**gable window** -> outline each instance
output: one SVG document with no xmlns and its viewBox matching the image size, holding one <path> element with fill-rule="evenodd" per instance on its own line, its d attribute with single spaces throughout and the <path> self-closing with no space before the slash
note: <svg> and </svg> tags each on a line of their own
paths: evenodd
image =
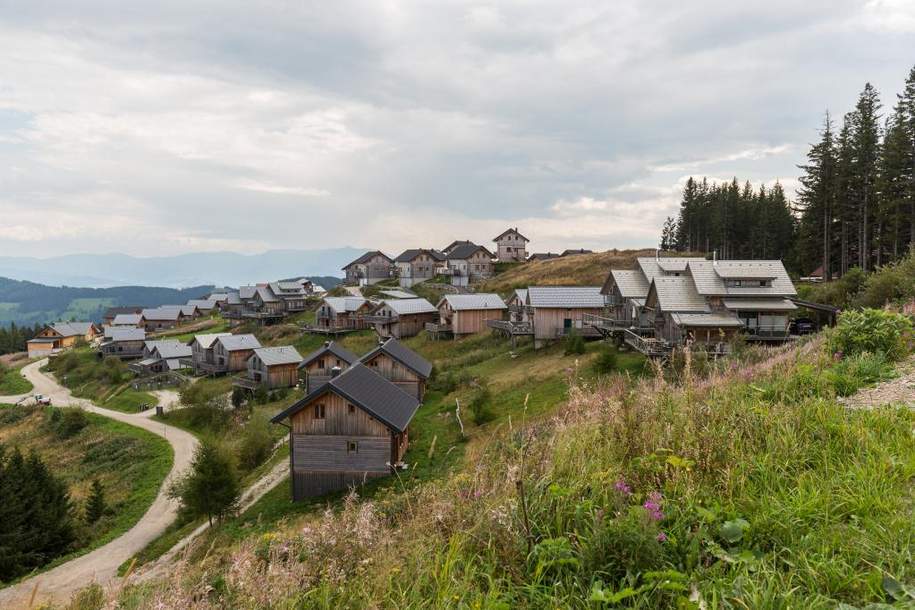
<svg viewBox="0 0 915 610">
<path fill-rule="evenodd" d="M 348 404 L 348 414 L 352 415 L 355 414 L 356 410 L 356 409 L 355 405 L 351 404 Z"/>
<path fill-rule="evenodd" d="M 318 359 L 317 362 L 317 368 L 322 369 L 324 368 L 324 360 L 322 359 Z"/>
<path fill-rule="evenodd" d="M 314 410 L 314 418 L 322 420 L 326 418 L 325 405 L 323 404 L 316 404 Z"/>
<path fill-rule="evenodd" d="M 358 453 L 358 442 L 356 441 L 347 441 L 347 453 Z"/>
</svg>

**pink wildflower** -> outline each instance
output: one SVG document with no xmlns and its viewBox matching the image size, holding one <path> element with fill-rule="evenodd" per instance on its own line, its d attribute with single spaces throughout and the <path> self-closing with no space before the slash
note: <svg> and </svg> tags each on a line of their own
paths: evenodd
<svg viewBox="0 0 915 610">
<path fill-rule="evenodd" d="M 654 521 L 660 521 L 664 519 L 664 515 L 661 509 L 661 505 L 663 497 L 660 493 L 655 491 L 650 493 L 647 499 L 643 505 L 643 507 L 647 512 L 650 519 Z"/>
<path fill-rule="evenodd" d="M 658 542 L 663 543 L 667 541 L 667 537 L 665 533 L 662 531 L 663 532 L 659 532 L 656 538 Z"/>
<path fill-rule="evenodd" d="M 614 487 L 615 490 L 624 496 L 628 496 L 632 494 L 631 489 L 625 481 L 624 479 L 620 478 L 615 482 Z"/>
</svg>

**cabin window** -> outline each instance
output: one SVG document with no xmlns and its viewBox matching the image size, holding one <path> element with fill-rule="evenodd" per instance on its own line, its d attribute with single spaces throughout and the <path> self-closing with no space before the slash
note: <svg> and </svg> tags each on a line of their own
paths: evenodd
<svg viewBox="0 0 915 610">
<path fill-rule="evenodd" d="M 316 404 L 315 407 L 315 411 L 314 415 L 315 419 L 325 419 L 326 415 L 325 410 L 325 404 Z"/>
<path fill-rule="evenodd" d="M 347 441 L 347 453 L 358 453 L 358 442 L 356 441 Z"/>
<path fill-rule="evenodd" d="M 323 359 L 318 359 L 317 362 L 317 368 L 322 369 L 324 368 L 324 363 Z"/>
</svg>

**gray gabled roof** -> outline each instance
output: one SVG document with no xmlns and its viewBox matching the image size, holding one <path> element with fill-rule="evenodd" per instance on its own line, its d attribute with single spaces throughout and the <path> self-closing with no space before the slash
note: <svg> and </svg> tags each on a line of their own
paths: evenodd
<svg viewBox="0 0 915 610">
<path fill-rule="evenodd" d="M 228 336 L 233 333 L 224 332 L 222 333 L 208 333 L 198 334 L 187 344 L 192 346 L 194 342 L 198 343 L 203 349 L 209 349 L 215 341 L 221 337 Z"/>
<path fill-rule="evenodd" d="M 554 308 L 602 308 L 605 303 L 605 297 L 601 293 L 601 286 L 530 286 L 527 292 L 527 304 L 533 307 Z"/>
<path fill-rule="evenodd" d="M 179 306 L 170 306 L 166 307 L 162 307 L 149 309 L 144 309 L 141 314 L 145 320 L 152 321 L 177 321 L 182 313 Z"/>
<path fill-rule="evenodd" d="M 656 302 L 659 309 L 663 312 L 682 312 L 703 313 L 711 311 L 705 298 L 697 292 L 691 277 L 687 275 L 683 276 L 655 277 L 650 288 L 647 300 L 652 305 Z"/>
<path fill-rule="evenodd" d="M 689 261 L 688 270 L 699 293 L 707 296 L 752 297 L 758 296 L 783 297 L 796 296 L 796 290 L 781 261 L 775 260 L 741 261 Z M 748 276 L 768 275 L 772 278 L 747 277 L 748 280 L 761 279 L 771 279 L 771 286 L 727 286 L 726 279 L 742 279 L 734 274 L 742 273 Z M 722 278 L 721 272 L 728 277 Z"/>
<path fill-rule="evenodd" d="M 521 304 L 525 304 L 527 299 L 527 288 L 516 288 L 513 293 L 513 297 L 517 297 Z"/>
<path fill-rule="evenodd" d="M 241 304 L 241 299 L 238 291 L 228 292 L 226 299 L 226 304 L 231 305 L 237 305 Z"/>
<path fill-rule="evenodd" d="M 376 356 L 380 353 L 384 353 L 413 371 L 423 378 L 428 379 L 432 372 L 433 365 L 421 356 L 401 343 L 395 338 L 391 338 L 386 341 L 371 351 L 360 358 L 360 362 L 367 362 Z"/>
<path fill-rule="evenodd" d="M 376 256 L 380 256 L 386 259 L 390 263 L 394 261 L 391 258 L 379 250 L 369 251 L 359 257 L 346 265 L 342 269 L 344 270 L 354 265 L 358 264 L 362 264 L 366 263 Z"/>
<path fill-rule="evenodd" d="M 240 286 L 238 291 L 239 297 L 242 301 L 253 299 L 257 291 L 257 286 L 246 285 L 244 286 Z"/>
<path fill-rule="evenodd" d="M 492 293 L 476 293 L 474 294 L 465 294 L 445 295 L 438 304 L 439 308 L 446 301 L 453 311 L 471 310 L 503 310 L 508 308 L 499 295 Z"/>
<path fill-rule="evenodd" d="M 454 247 L 446 257 L 449 260 L 464 260 L 468 259 L 480 250 L 484 251 L 488 256 L 490 258 L 494 258 L 494 255 L 485 247 L 471 243 L 464 243 Z"/>
<path fill-rule="evenodd" d="M 207 311 L 212 309 L 216 307 L 217 301 L 211 298 L 209 299 L 192 299 L 187 301 L 187 306 L 194 306 L 201 310 Z"/>
<path fill-rule="evenodd" d="M 410 298 L 408 299 L 387 299 L 382 302 L 382 306 L 386 306 L 399 315 L 406 315 L 428 313 L 437 313 L 437 308 L 424 298 Z"/>
<path fill-rule="evenodd" d="M 617 286 L 623 298 L 646 298 L 650 287 L 650 283 L 642 272 L 638 270 L 611 270 L 604 287 L 602 291 L 609 294 L 609 285 L 611 281 Z"/>
<path fill-rule="evenodd" d="M 441 252 L 435 249 L 415 248 L 406 250 L 394 259 L 395 262 L 406 263 L 411 262 L 416 258 L 422 254 L 426 254 L 437 261 L 442 261 L 446 259 L 446 256 Z"/>
<path fill-rule="evenodd" d="M 379 293 L 391 298 L 396 299 L 403 299 L 416 298 L 417 295 L 403 290 L 395 289 L 385 289 L 379 291 Z"/>
<path fill-rule="evenodd" d="M 256 288 L 256 292 L 262 302 L 267 303 L 272 302 L 276 302 L 279 300 L 273 292 L 269 286 L 259 286 Z"/>
<path fill-rule="evenodd" d="M 322 301 L 337 313 L 354 312 L 358 311 L 367 301 L 365 298 L 359 297 L 325 297 Z"/>
<path fill-rule="evenodd" d="M 509 228 L 504 231 L 499 235 L 495 237 L 492 241 L 498 241 L 507 234 L 511 232 L 515 232 L 518 236 L 526 242 L 529 242 L 530 240 L 524 236 L 518 231 L 517 227 L 513 228 Z"/>
<path fill-rule="evenodd" d="M 177 340 L 167 340 L 165 341 L 157 341 L 152 351 L 158 354 L 161 359 L 173 359 L 185 357 L 189 357 L 193 354 L 190 346 Z M 146 342 L 147 345 L 151 342 Z"/>
<path fill-rule="evenodd" d="M 146 334 L 144 329 L 140 328 L 133 328 L 127 327 L 123 328 L 117 327 L 110 327 L 106 329 L 105 338 L 111 341 L 117 342 L 122 341 L 141 341 L 145 340 Z"/>
<path fill-rule="evenodd" d="M 297 364 L 301 362 L 302 358 L 298 351 L 292 346 L 278 346 L 276 347 L 262 347 L 254 349 L 254 354 L 263 362 L 265 366 L 270 366 L 284 364 Z"/>
<path fill-rule="evenodd" d="M 330 354 L 343 361 L 349 365 L 359 360 L 358 356 L 335 341 L 329 341 L 316 350 L 307 355 L 301 362 L 298 368 L 303 368 L 307 366 L 313 361 L 326 355 Z"/>
<path fill-rule="evenodd" d="M 271 421 L 277 423 L 295 414 L 321 396 L 329 392 L 335 393 L 397 432 L 405 431 L 420 405 L 420 401 L 361 363 L 357 363 L 352 366 L 282 412 L 276 415 Z"/>
<path fill-rule="evenodd" d="M 85 336 L 94 325 L 90 322 L 57 322 L 50 325 L 52 328 L 63 337 L 78 336 Z"/>
<path fill-rule="evenodd" d="M 131 314 L 117 314 L 112 321 L 112 326 L 135 326 L 139 324 L 142 319 L 141 314 Z"/>
<path fill-rule="evenodd" d="M 652 257 L 639 257 L 636 262 L 649 284 L 656 277 L 662 277 L 672 273 L 677 273 L 679 268 L 683 265 L 693 262 L 704 262 L 706 259 L 699 257 L 664 257 L 660 258 Z"/>
<path fill-rule="evenodd" d="M 246 334 L 232 335 L 220 336 L 216 341 L 221 344 L 227 352 L 258 348 L 262 346 L 253 334 Z"/>
</svg>

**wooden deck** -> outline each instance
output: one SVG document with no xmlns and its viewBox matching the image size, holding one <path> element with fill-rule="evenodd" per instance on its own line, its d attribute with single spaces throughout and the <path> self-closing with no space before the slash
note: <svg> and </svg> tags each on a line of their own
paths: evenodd
<svg viewBox="0 0 915 610">
<path fill-rule="evenodd" d="M 533 336 L 534 332 L 532 323 L 528 322 L 515 322 L 503 320 L 486 320 L 487 326 L 495 331 L 502 332 L 509 336 Z"/>
<path fill-rule="evenodd" d="M 357 329 L 348 327 L 336 326 L 318 326 L 306 324 L 300 327 L 302 330 L 307 333 L 322 335 L 331 335 L 336 336 L 357 331 Z"/>
<path fill-rule="evenodd" d="M 453 327 L 449 324 L 429 323 L 425 323 L 424 328 L 427 333 L 434 339 L 438 339 L 444 337 L 453 335 Z"/>
</svg>

